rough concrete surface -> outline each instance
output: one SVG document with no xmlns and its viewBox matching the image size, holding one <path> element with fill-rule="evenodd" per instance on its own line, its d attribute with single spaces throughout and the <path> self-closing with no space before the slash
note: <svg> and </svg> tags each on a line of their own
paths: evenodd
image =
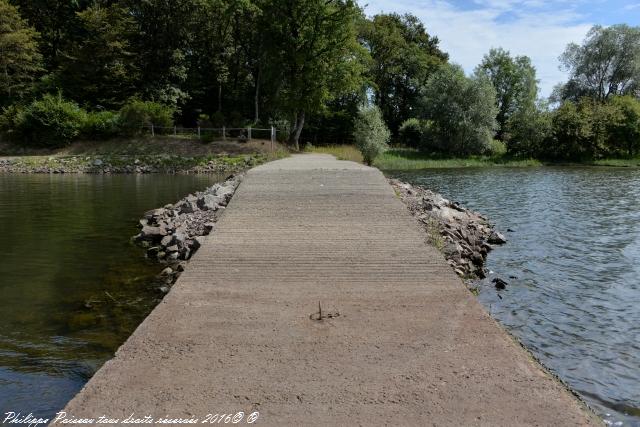
<svg viewBox="0 0 640 427">
<path fill-rule="evenodd" d="M 379 171 L 324 155 L 299 155 L 255 168 L 248 173 L 215 230 L 168 295 L 119 350 L 114 359 L 106 363 L 64 410 L 75 417 L 126 417 L 135 412 L 136 416 L 204 418 L 208 414 L 260 411 L 256 425 L 397 425 L 506 426 L 523 425 L 556 426 L 595 425 L 601 424 L 572 394 L 540 367 L 488 315 L 452 271 L 438 251 L 425 243 L 425 235 Z M 318 304 L 329 318 L 317 322 Z"/>
</svg>

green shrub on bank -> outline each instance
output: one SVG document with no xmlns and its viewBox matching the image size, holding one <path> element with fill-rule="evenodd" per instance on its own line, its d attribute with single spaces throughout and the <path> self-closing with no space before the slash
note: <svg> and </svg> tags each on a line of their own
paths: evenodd
<svg viewBox="0 0 640 427">
<path fill-rule="evenodd" d="M 44 95 L 44 96 L 23 107 L 14 107 L 5 110 L 3 114 L 2 125 L 5 130 L 14 139 L 23 141 L 29 145 L 55 148 L 70 144 L 80 133 L 85 123 L 87 114 L 76 103 L 64 100 L 61 95 Z"/>
<path fill-rule="evenodd" d="M 86 138 L 102 139 L 106 139 L 118 136 L 120 132 L 120 118 L 118 113 L 109 111 L 103 111 L 99 112 L 88 112 L 83 128 L 82 133 Z"/>
<path fill-rule="evenodd" d="M 122 131 L 126 134 L 132 135 L 141 133 L 145 127 L 152 125 L 157 128 L 168 128 L 173 127 L 173 118 L 175 111 L 173 108 L 156 102 L 135 100 L 123 106 L 119 113 L 120 118 L 119 124 Z M 158 133 L 161 133 L 161 129 L 158 129 Z"/>
<path fill-rule="evenodd" d="M 364 161 L 367 165 L 371 165 L 378 155 L 384 152 L 388 149 L 388 142 L 390 138 L 390 132 L 383 119 L 381 111 L 376 105 L 372 107 L 366 108 L 360 110 L 354 124 L 354 135 L 356 146 L 362 154 Z"/>
<path fill-rule="evenodd" d="M 489 142 L 489 148 L 488 146 L 487 154 L 491 156 L 496 157 L 504 156 L 507 152 L 507 146 L 505 142 L 499 140 L 493 139 Z"/>
<path fill-rule="evenodd" d="M 423 124 L 419 119 L 415 118 L 411 118 L 402 123 L 399 129 L 399 141 L 403 146 L 416 149 L 420 148 L 422 135 L 423 131 Z"/>
</svg>

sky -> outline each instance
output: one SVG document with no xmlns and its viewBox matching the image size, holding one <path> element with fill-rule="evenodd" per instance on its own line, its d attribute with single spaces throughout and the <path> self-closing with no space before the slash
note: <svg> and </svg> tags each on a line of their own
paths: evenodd
<svg viewBox="0 0 640 427">
<path fill-rule="evenodd" d="M 634 26 L 640 26 L 640 0 L 556 0 L 552 1 L 534 0 L 364 0 L 365 10 L 368 15 L 379 13 L 412 13 L 421 19 L 429 34 L 439 37 L 441 49 L 449 53 L 451 61 L 462 65 L 468 73 L 472 72 L 484 55 L 493 47 L 501 47 L 516 55 L 526 55 L 530 57 L 537 71 L 542 96 L 549 96 L 555 84 L 566 81 L 568 75 L 560 70 L 558 58 L 570 42 L 580 43 L 593 25 L 598 24 L 605 26 L 622 23 Z"/>
</svg>

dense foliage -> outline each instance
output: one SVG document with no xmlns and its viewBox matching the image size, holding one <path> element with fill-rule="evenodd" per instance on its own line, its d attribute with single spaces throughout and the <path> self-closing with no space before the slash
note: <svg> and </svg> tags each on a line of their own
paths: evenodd
<svg viewBox="0 0 640 427">
<path fill-rule="evenodd" d="M 10 123 L 16 138 L 31 144 L 46 147 L 56 147 L 68 144 L 80 134 L 86 119 L 86 114 L 76 103 L 64 100 L 61 96 L 46 95 L 42 98 L 35 100 L 23 108 L 15 108 L 6 110 L 2 122 Z"/>
<path fill-rule="evenodd" d="M 140 133 L 146 127 L 204 127 L 277 126 L 280 139 L 295 149 L 308 142 L 314 144 L 353 143 L 366 115 L 380 114 L 391 133 L 390 142 L 440 156 L 497 155 L 565 160 L 637 155 L 640 151 L 640 28 L 623 25 L 593 28 L 581 44 L 571 43 L 559 60 L 571 77 L 556 89 L 550 102 L 539 99 L 536 72 L 528 56 L 514 56 L 502 49 L 492 49 L 469 77 L 439 48 L 439 42 L 414 15 L 384 14 L 367 17 L 355 0 L 0 0 L 0 132 L 22 144 L 59 146 L 81 137 L 98 139 Z M 361 111 L 361 106 L 373 103 L 378 109 Z"/>
<path fill-rule="evenodd" d="M 441 67 L 427 82 L 424 87 L 421 102 L 422 119 L 424 124 L 420 147 L 423 151 L 462 155 L 481 154 L 487 151 L 495 133 L 497 109 L 495 102 L 495 90 L 488 79 L 480 77 L 467 77 L 459 66 L 450 65 Z"/>
</svg>

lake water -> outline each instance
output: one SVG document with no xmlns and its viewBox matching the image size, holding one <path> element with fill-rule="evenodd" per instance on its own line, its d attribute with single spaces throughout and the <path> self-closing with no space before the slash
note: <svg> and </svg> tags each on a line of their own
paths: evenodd
<svg viewBox="0 0 640 427">
<path fill-rule="evenodd" d="M 131 175 L 121 176 L 79 175 L 0 175 L 0 347 L 0 414 L 10 411 L 36 414 L 43 417 L 52 415 L 68 402 L 102 363 L 109 358 L 151 310 L 160 296 L 154 285 L 154 279 L 161 269 L 158 264 L 145 260 L 143 251 L 129 243 L 129 238 L 137 232 L 137 221 L 145 211 L 174 202 L 191 192 L 203 189 L 221 178 L 213 176 Z"/>
<path fill-rule="evenodd" d="M 490 312 L 531 350 L 541 361 L 575 390 L 612 425 L 640 426 L 640 169 L 605 168 L 554 168 L 528 169 L 462 169 L 387 173 L 412 183 L 425 186 L 488 216 L 509 239 L 509 243 L 490 254 L 487 266 L 493 272 L 482 284 L 479 299 Z M 509 281 L 507 289 L 499 293 L 489 281 L 497 276 Z"/>
<path fill-rule="evenodd" d="M 489 216 L 511 241 L 491 254 L 487 266 L 494 272 L 484 284 L 479 296 L 482 303 L 546 365 L 582 395 L 608 422 L 640 426 L 640 169 L 540 168 L 536 169 L 455 169 L 391 174 L 435 190 Z M 47 416 L 59 410 L 144 319 L 160 296 L 152 285 L 160 266 L 144 259 L 142 250 L 130 244 L 129 237 L 137 232 L 137 221 L 145 211 L 177 200 L 188 193 L 204 188 L 221 177 L 201 176 L 0 175 L 0 314 L 0 412 L 19 411 Z M 499 296 L 488 280 L 498 275 L 511 283 Z"/>
</svg>

